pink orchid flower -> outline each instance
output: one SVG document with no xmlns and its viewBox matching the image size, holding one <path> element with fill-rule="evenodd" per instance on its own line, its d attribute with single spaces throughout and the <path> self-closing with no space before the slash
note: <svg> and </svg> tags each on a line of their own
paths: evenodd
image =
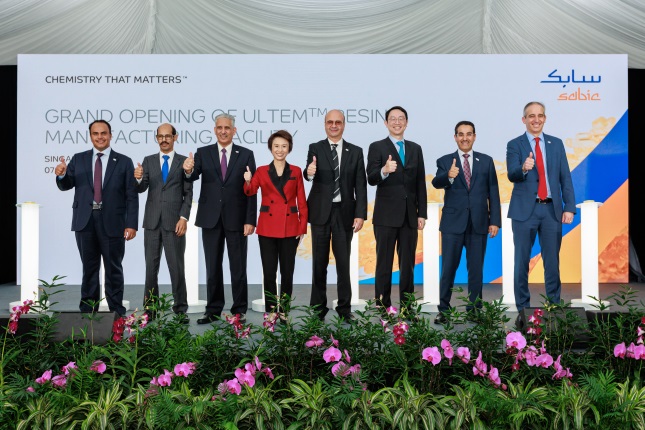
<svg viewBox="0 0 645 430">
<path fill-rule="evenodd" d="M 615 357 L 624 358 L 627 351 L 625 343 L 624 342 L 620 344 L 619 344 L 614 347 L 614 355 Z"/>
<path fill-rule="evenodd" d="M 381 319 L 380 318 L 380 322 L 385 333 L 389 332 L 390 330 L 388 326 L 388 321 Z"/>
<path fill-rule="evenodd" d="M 90 370 L 94 371 L 100 374 L 103 374 L 106 370 L 106 366 L 104 362 L 100 360 L 95 360 L 97 361 L 94 361 L 90 368 Z"/>
<path fill-rule="evenodd" d="M 391 306 L 386 309 L 386 313 L 390 316 L 395 316 L 399 313 L 398 312 L 397 308 Z"/>
<path fill-rule="evenodd" d="M 170 386 L 173 378 L 174 374 L 166 369 L 164 369 L 164 374 L 160 375 L 157 379 L 158 384 L 155 385 L 162 386 Z"/>
<path fill-rule="evenodd" d="M 67 378 L 64 374 L 60 374 L 55 376 L 51 379 L 52 385 L 59 388 L 63 388 L 65 387 L 67 382 Z"/>
<path fill-rule="evenodd" d="M 507 334 L 506 339 L 507 347 L 511 347 L 515 348 L 519 350 L 525 348 L 527 343 L 523 335 L 519 332 L 511 332 Z"/>
<path fill-rule="evenodd" d="M 470 354 L 469 348 L 465 347 L 458 347 L 457 350 L 457 356 L 461 359 L 463 363 L 467 364 L 470 360 L 471 357 Z"/>
<path fill-rule="evenodd" d="M 422 359 L 430 362 L 435 366 L 440 363 L 441 359 L 441 355 L 438 349 L 438 347 L 434 346 L 436 347 L 429 347 L 425 348 L 422 352 Z"/>
<path fill-rule="evenodd" d="M 32 386 L 28 386 L 30 387 L 27 387 L 26 391 L 29 392 L 33 392 L 31 393 L 35 392 L 35 390 Z"/>
<path fill-rule="evenodd" d="M 645 359 L 645 345 L 640 344 L 634 347 L 634 359 L 638 360 Z"/>
<path fill-rule="evenodd" d="M 234 379 L 229 381 L 223 381 L 225 382 L 229 392 L 232 394 L 240 395 L 241 391 L 241 386 L 238 380 Z"/>
<path fill-rule="evenodd" d="M 239 368 L 235 370 L 235 375 L 238 381 L 241 385 L 246 385 L 249 387 L 253 387 L 255 384 L 255 378 L 253 374 L 251 372 L 243 370 Z"/>
<path fill-rule="evenodd" d="M 315 335 L 314 335 L 309 338 L 309 340 L 305 342 L 305 347 L 310 348 L 319 347 L 323 345 L 324 341 L 319 337 Z"/>
<path fill-rule="evenodd" d="M 498 388 L 501 384 L 501 380 L 499 376 L 499 372 L 497 368 L 491 366 L 491 367 L 490 371 L 488 375 L 488 379 Z"/>
<path fill-rule="evenodd" d="M 44 372 L 41 377 L 37 378 L 35 381 L 36 383 L 41 385 L 51 380 L 52 374 L 52 370 L 48 370 Z"/>
<path fill-rule="evenodd" d="M 62 367 L 62 370 L 65 375 L 69 375 L 71 370 L 76 369 L 78 368 L 75 362 L 71 361 L 73 362 L 70 362 L 66 365 Z"/>
<path fill-rule="evenodd" d="M 546 368 L 550 367 L 553 363 L 553 358 L 550 354 L 546 353 L 543 353 L 538 356 L 535 361 L 535 366 L 540 367 Z"/>
<path fill-rule="evenodd" d="M 331 372 L 334 376 L 339 377 L 343 377 L 347 376 L 351 373 L 350 368 L 347 364 L 342 361 L 340 361 L 334 365 L 331 370 Z"/>
<path fill-rule="evenodd" d="M 447 339 L 443 339 L 441 342 L 441 346 L 443 350 L 444 354 L 444 355 L 449 361 L 449 365 L 452 365 L 452 360 L 454 356 L 454 351 L 450 343 Z"/>
<path fill-rule="evenodd" d="M 181 376 L 186 377 L 194 372 L 195 367 L 195 363 L 185 362 L 184 363 L 178 364 L 174 367 L 174 374 L 177 376 Z"/>
<path fill-rule="evenodd" d="M 341 351 L 337 348 L 332 346 L 332 347 L 328 348 L 323 354 L 323 359 L 324 359 L 326 363 L 339 361 L 342 357 L 342 355 Z"/>
<path fill-rule="evenodd" d="M 330 339 L 332 343 L 333 346 L 338 347 L 339 343 L 338 340 L 337 340 L 332 336 L 334 335 L 330 335 Z"/>
</svg>

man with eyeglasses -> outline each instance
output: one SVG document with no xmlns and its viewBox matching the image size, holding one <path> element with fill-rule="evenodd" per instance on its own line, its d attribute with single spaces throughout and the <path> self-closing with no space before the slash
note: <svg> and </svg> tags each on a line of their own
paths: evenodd
<svg viewBox="0 0 645 430">
<path fill-rule="evenodd" d="M 409 140 L 404 139 L 404 133 L 408 123 L 408 115 L 406 110 L 398 105 L 386 110 L 385 124 L 389 132 L 389 136 L 370 145 L 367 160 L 367 171 L 368 183 L 377 187 L 373 215 L 373 222 L 376 245 L 375 295 L 377 306 L 382 306 L 381 310 L 391 306 L 391 293 L 394 253 L 396 248 L 399 261 L 399 286 L 401 307 L 405 307 L 410 295 L 414 295 L 414 271 L 418 231 L 424 228 L 427 217 L 427 200 L 424 159 L 421 146 Z"/>
<path fill-rule="evenodd" d="M 330 110 L 325 117 L 325 130 L 327 138 L 310 145 L 307 157 L 307 168 L 303 170 L 303 177 L 313 184 L 307 200 L 312 234 L 312 251 L 313 269 L 310 305 L 315 308 L 319 318 L 323 321 L 328 311 L 327 302 L 327 270 L 329 263 L 330 242 L 336 262 L 338 299 L 336 311 L 341 320 L 350 323 L 356 319 L 351 312 L 351 304 L 352 296 L 350 274 L 350 259 L 352 236 L 360 231 L 367 216 L 367 190 L 363 149 L 342 139 L 346 121 L 343 112 L 339 110 Z"/>
<path fill-rule="evenodd" d="M 442 239 L 442 269 L 440 281 L 440 296 L 439 313 L 435 320 L 435 324 L 447 324 L 447 314 L 451 308 L 450 303 L 455 276 L 460 263 L 463 247 L 466 251 L 468 278 L 468 302 L 466 308 L 470 320 L 477 321 L 477 312 L 482 306 L 483 267 L 488 235 L 492 238 L 496 236 L 501 225 L 501 208 L 497 176 L 493 159 L 485 154 L 473 151 L 473 146 L 476 139 L 475 126 L 471 121 L 461 121 L 456 124 L 454 138 L 458 147 L 457 151 L 443 156 L 437 160 L 437 172 L 431 183 L 434 187 L 445 191 L 440 228 Z"/>
<path fill-rule="evenodd" d="M 193 184 L 185 179 L 183 164 L 187 157 L 174 152 L 174 145 L 178 138 L 177 131 L 173 125 L 165 123 L 158 127 L 156 137 L 160 152 L 145 157 L 134 170 L 134 176 L 137 181 L 137 192 L 142 193 L 148 191 L 143 221 L 146 270 L 144 298 L 144 306 L 150 320 L 155 318 L 155 305 L 159 297 L 158 275 L 162 250 L 164 251 L 170 275 L 174 302 L 172 308 L 179 324 L 189 324 L 190 320 L 186 313 L 188 309 L 184 259 L 186 244 L 186 231 L 192 203 Z"/>
<path fill-rule="evenodd" d="M 105 296 L 109 309 L 120 316 L 125 316 L 126 309 L 123 305 L 124 281 L 122 262 L 125 251 L 125 242 L 135 238 L 138 226 L 138 210 L 139 206 L 133 174 L 133 163 L 130 158 L 111 149 L 110 144 L 112 136 L 111 126 L 107 121 L 99 119 L 92 122 L 89 126 L 90 139 L 93 145 L 92 149 L 75 154 L 67 166 L 64 157 L 55 169 L 56 183 L 59 189 L 63 191 L 74 189 L 72 225 L 83 266 L 81 290 L 80 311 L 86 313 L 98 312 L 100 296 L 99 268 L 103 259 L 105 272 Z"/>
</svg>

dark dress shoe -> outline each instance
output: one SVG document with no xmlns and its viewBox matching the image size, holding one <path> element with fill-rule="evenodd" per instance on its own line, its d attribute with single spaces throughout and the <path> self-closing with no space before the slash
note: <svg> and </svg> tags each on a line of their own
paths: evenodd
<svg viewBox="0 0 645 430">
<path fill-rule="evenodd" d="M 443 325 L 448 323 L 448 320 L 445 314 L 441 313 L 439 313 L 435 319 L 434 322 L 434 324 Z"/>
<path fill-rule="evenodd" d="M 515 329 L 518 331 L 523 331 L 524 327 L 524 322 L 522 318 L 521 317 L 521 312 L 517 317 L 515 321 Z"/>
<path fill-rule="evenodd" d="M 212 314 L 210 313 L 206 313 L 203 317 L 197 320 L 197 324 L 207 324 L 212 323 L 218 320 L 219 319 L 219 315 Z"/>
<path fill-rule="evenodd" d="M 190 319 L 186 314 L 185 312 L 177 312 L 175 315 L 175 319 L 177 323 L 184 325 L 186 325 L 190 324 Z"/>
<path fill-rule="evenodd" d="M 339 319 L 343 322 L 350 324 L 353 324 L 357 322 L 356 318 L 351 312 L 349 313 L 343 314 L 339 314 Z"/>
</svg>

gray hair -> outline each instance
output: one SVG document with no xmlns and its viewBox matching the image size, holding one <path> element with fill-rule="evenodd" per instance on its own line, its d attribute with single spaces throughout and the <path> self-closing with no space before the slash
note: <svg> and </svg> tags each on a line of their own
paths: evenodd
<svg viewBox="0 0 645 430">
<path fill-rule="evenodd" d="M 542 102 L 536 101 L 531 101 L 525 105 L 523 112 L 523 117 L 526 117 L 526 110 L 532 105 L 538 105 L 542 107 L 544 115 L 545 113 L 546 115 L 546 110 L 545 106 Z"/>
<path fill-rule="evenodd" d="M 231 121 L 233 127 L 235 127 L 235 116 L 225 113 L 224 113 L 217 115 L 215 118 L 215 123 L 216 123 L 218 119 L 227 119 Z"/>
</svg>

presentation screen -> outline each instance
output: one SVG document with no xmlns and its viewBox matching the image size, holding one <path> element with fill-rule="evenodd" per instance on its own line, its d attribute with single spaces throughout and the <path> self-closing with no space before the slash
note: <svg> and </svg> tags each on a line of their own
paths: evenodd
<svg viewBox="0 0 645 430">
<path fill-rule="evenodd" d="M 64 275 L 68 284 L 81 284 L 82 266 L 71 226 L 73 191 L 61 192 L 56 188 L 54 170 L 62 157 L 68 162 L 75 153 L 92 149 L 87 125 L 97 119 L 109 120 L 113 131 L 111 147 L 137 163 L 159 150 L 155 137 L 157 126 L 168 121 L 178 129 L 177 153 L 185 155 L 216 142 L 213 131 L 214 117 L 222 112 L 236 116 L 237 133 L 233 143 L 253 150 L 258 167 L 272 160 L 266 141 L 274 130 L 287 129 L 294 137 L 294 146 L 286 161 L 304 169 L 309 144 L 325 138 L 324 119 L 327 110 L 340 109 L 346 114 L 345 140 L 363 147 L 365 158 L 370 144 L 389 135 L 384 122 L 385 111 L 396 104 L 404 107 L 410 116 L 405 138 L 423 146 L 429 202 L 442 202 L 443 191 L 432 188 L 437 158 L 456 151 L 454 124 L 465 119 L 476 125 L 474 150 L 489 154 L 495 161 L 502 203 L 510 201 L 513 186 L 507 178 L 505 158 L 506 143 L 526 131 L 522 118 L 524 104 L 533 100 L 545 103 L 547 119 L 543 132 L 563 139 L 575 187 L 576 204 L 589 200 L 600 202 L 598 262 L 601 282 L 628 282 L 627 55 L 19 55 L 18 60 L 18 96 L 17 203 L 36 202 L 40 205 L 40 279 L 50 279 L 55 275 Z M 563 225 L 561 272 L 563 282 L 580 283 L 580 214 L 570 225 Z M 360 283 L 373 283 L 376 259 L 372 221 L 375 187 L 368 186 L 368 218 L 358 237 Z M 143 284 L 145 270 L 142 228 L 135 239 L 126 243 L 124 270 L 126 284 Z M 502 233 L 487 242 L 484 282 L 501 282 Z M 294 283 L 311 283 L 311 243 L 309 234 L 298 249 Z M 249 283 L 262 283 L 258 241 L 256 235 L 249 237 Z M 531 263 L 530 282 L 543 282 L 542 259 L 536 242 Z M 416 283 L 423 283 L 423 242 L 420 234 L 415 275 Z M 199 281 L 205 284 L 205 268 L 199 235 Z M 465 261 L 461 263 L 456 282 L 467 283 Z M 165 262 L 161 262 L 160 283 L 170 283 Z M 20 213 L 18 209 L 18 268 L 20 264 Z M 140 193 L 140 227 L 146 196 Z M 201 183 L 195 182 L 194 201 L 199 199 Z M 329 283 L 336 283 L 334 266 L 329 269 Z M 228 261 L 224 261 L 225 282 L 229 282 Z M 395 260 L 394 280 L 398 280 L 398 266 Z"/>
</svg>

